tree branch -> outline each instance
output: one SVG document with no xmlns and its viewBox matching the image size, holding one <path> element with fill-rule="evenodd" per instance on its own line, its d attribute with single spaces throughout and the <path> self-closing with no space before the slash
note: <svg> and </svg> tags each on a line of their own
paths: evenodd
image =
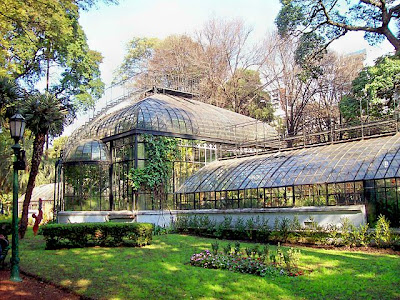
<svg viewBox="0 0 400 300">
<path fill-rule="evenodd" d="M 382 8 L 383 5 L 382 1 L 370 0 L 360 0 L 360 2 L 367 4 L 372 5 L 379 8 Z"/>
<path fill-rule="evenodd" d="M 389 17 L 393 17 L 391 16 L 395 13 L 400 13 L 400 4 L 399 4 L 395 6 L 391 8 L 390 8 L 388 13 Z"/>
<path fill-rule="evenodd" d="M 326 19 L 326 23 L 333 26 L 345 29 L 349 31 L 364 31 L 378 33 L 382 33 L 382 29 L 381 27 L 375 28 L 372 27 L 358 26 L 349 25 L 347 24 L 334 21 L 330 18 L 328 11 L 327 11 L 325 6 L 322 1 L 323 0 L 318 1 L 323 13 L 324 13 Z M 370 0 L 365 0 L 368 1 Z"/>
</svg>

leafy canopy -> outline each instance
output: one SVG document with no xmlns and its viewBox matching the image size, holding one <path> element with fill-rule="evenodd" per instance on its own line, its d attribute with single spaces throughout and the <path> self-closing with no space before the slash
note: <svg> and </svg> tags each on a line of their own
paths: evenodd
<svg viewBox="0 0 400 300">
<path fill-rule="evenodd" d="M 400 9 L 400 4 L 394 0 L 363 0 L 359 1 L 341 0 L 280 0 L 282 7 L 275 21 L 280 35 L 293 35 L 300 36 L 301 43 L 297 50 L 296 56 L 299 62 L 303 62 L 304 58 L 318 55 L 333 41 L 343 36 L 350 31 L 359 31 L 364 32 L 364 37 L 370 45 L 374 45 L 379 43 L 386 39 L 391 43 L 396 51 L 400 51 L 399 21 Z M 397 27 L 397 34 L 392 31 L 393 27 Z"/>
<path fill-rule="evenodd" d="M 79 17 L 79 8 L 90 8 L 96 1 L 52 0 L 43 1 L 23 0 L 5 0 L 0 2 L 0 54 L 0 76 L 8 77 L 19 80 L 27 90 L 33 90 L 38 83 L 46 79 L 47 90 L 52 92 L 65 103 L 70 102 L 80 103 L 78 108 L 84 108 L 92 106 L 97 98 L 102 94 L 104 86 L 100 79 L 99 65 L 103 59 L 99 52 L 91 50 L 87 44 L 86 37 L 78 21 Z"/>
<path fill-rule="evenodd" d="M 135 37 L 127 43 L 126 48 L 126 52 L 127 52 L 121 65 L 116 71 L 114 75 L 114 82 L 118 82 L 126 80 L 143 72 L 147 68 L 148 60 L 150 60 L 154 52 L 154 48 L 161 42 L 156 38 L 139 37 Z"/>
<path fill-rule="evenodd" d="M 352 83 L 352 90 L 350 95 L 343 98 L 340 104 L 340 109 L 345 119 L 354 120 L 360 116 L 360 102 L 361 104 L 361 109 L 370 117 L 378 119 L 389 115 L 393 115 L 394 110 L 398 110 L 400 91 L 400 58 L 396 56 L 391 57 L 383 57 L 378 60 L 374 66 L 366 67 Z"/>
</svg>

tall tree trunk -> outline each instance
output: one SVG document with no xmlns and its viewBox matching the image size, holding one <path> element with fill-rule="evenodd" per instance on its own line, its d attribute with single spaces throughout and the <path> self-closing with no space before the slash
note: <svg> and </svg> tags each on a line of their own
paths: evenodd
<svg viewBox="0 0 400 300">
<path fill-rule="evenodd" d="M 23 205 L 22 215 L 19 230 L 19 234 L 21 239 L 23 238 L 26 232 L 28 223 L 28 209 L 35 184 L 35 180 L 38 173 L 40 163 L 42 158 L 44 145 L 45 141 L 46 133 L 38 133 L 35 138 L 33 145 L 33 151 L 31 164 L 31 168 L 24 200 Z"/>
</svg>

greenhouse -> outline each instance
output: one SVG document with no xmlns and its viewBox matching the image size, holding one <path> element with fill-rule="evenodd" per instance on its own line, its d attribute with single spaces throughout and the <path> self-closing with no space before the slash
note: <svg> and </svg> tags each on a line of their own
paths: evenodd
<svg viewBox="0 0 400 300">
<path fill-rule="evenodd" d="M 180 214 L 207 214 L 217 219 L 229 214 L 246 218 L 260 215 L 277 218 L 298 216 L 304 224 L 311 218 L 322 224 L 339 223 L 342 217 L 347 217 L 357 225 L 374 220 L 382 212 L 397 225 L 399 218 L 398 184 L 400 186 L 400 135 L 392 131 L 389 135 L 372 138 L 364 137 L 365 128 L 361 137 L 356 136 L 353 129 L 350 133 L 339 132 L 340 137 L 351 141 L 334 140 L 334 132 L 324 133 L 325 145 L 306 144 L 305 137 L 300 147 L 292 142 L 283 144 L 277 132 L 269 125 L 245 116 L 195 100 L 193 95 L 166 89 L 155 89 L 135 92 L 108 106 L 80 128 L 69 138 L 57 180 L 63 184 L 56 203 L 59 219 L 63 222 L 88 221 L 104 221 L 112 214 L 125 214 L 138 221 L 148 221 L 162 225 L 167 225 Z M 134 190 L 129 178 L 130 170 L 143 169 L 149 161 L 146 136 L 158 136 L 171 138 L 176 141 L 176 149 L 179 154 L 174 161 L 165 195 L 156 198 L 151 191 L 144 189 Z M 377 132 L 369 129 L 371 135 Z"/>
<path fill-rule="evenodd" d="M 65 211 L 121 211 L 174 209 L 174 193 L 188 177 L 210 162 L 234 155 L 241 151 L 253 152 L 258 150 L 254 148 L 239 149 L 237 145 L 251 139 L 262 138 L 263 140 L 276 139 L 278 134 L 271 126 L 251 118 L 220 108 L 194 100 L 192 95 L 166 89 L 139 91 L 107 107 L 85 125 L 80 128 L 69 138 L 62 163 L 62 173 L 58 180 L 63 182 L 62 196 L 57 203 L 58 210 Z M 145 135 L 163 136 L 176 139 L 179 157 L 174 163 L 166 199 L 157 199 L 151 196 L 149 191 L 141 190 L 136 194 L 130 186 L 127 174 L 132 168 L 137 169 L 143 168 L 147 162 Z"/>
<path fill-rule="evenodd" d="M 250 157 L 241 158 L 218 161 L 208 165 L 195 174 L 191 176 L 177 192 L 176 209 L 186 209 L 219 208 L 223 209 L 250 208 L 329 206 L 367 205 L 367 211 L 371 220 L 375 219 L 379 214 L 384 214 L 399 226 L 400 151 L 400 133 L 396 135 L 310 148 L 278 152 Z"/>
</svg>

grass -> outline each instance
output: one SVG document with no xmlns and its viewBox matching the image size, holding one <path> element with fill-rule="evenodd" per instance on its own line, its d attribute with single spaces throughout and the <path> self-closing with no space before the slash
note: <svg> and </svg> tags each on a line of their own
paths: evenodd
<svg viewBox="0 0 400 300">
<path fill-rule="evenodd" d="M 247 299 L 400 299 L 400 256 L 301 248 L 300 265 L 313 270 L 310 274 L 297 277 L 280 276 L 263 278 L 252 275 L 235 273 L 224 270 L 213 270 L 194 267 L 188 264 L 191 255 L 205 249 L 210 249 L 211 239 L 173 234 L 154 237 L 153 244 L 142 248 L 92 248 L 53 250 L 44 250 L 45 245 L 41 236 L 34 237 L 29 233 L 20 245 L 21 269 L 68 288 L 84 296 L 99 299 Z M 221 241 L 220 247 L 228 243 Z M 242 243 L 243 248 L 249 244 Z"/>
</svg>

